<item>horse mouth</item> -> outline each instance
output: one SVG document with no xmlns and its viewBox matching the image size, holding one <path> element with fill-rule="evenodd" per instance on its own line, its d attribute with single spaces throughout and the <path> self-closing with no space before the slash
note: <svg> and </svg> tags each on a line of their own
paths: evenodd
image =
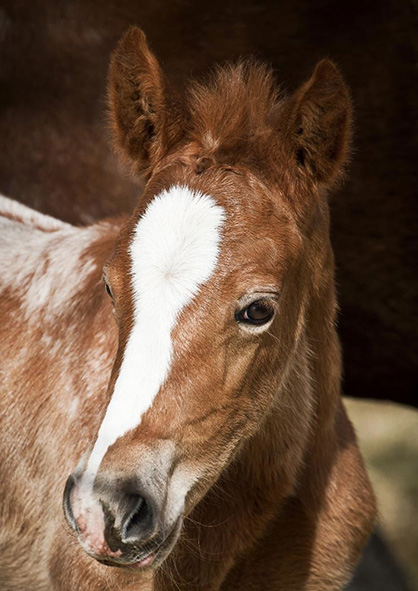
<svg viewBox="0 0 418 591">
<path fill-rule="evenodd" d="M 117 557 L 112 558 L 94 555 L 94 558 L 104 565 L 121 568 L 125 570 L 134 571 L 154 570 L 160 566 L 170 554 L 179 536 L 183 521 L 182 515 L 180 516 L 173 525 L 169 532 L 161 542 L 155 543 L 152 548 L 151 543 L 147 543 L 141 552 L 139 549 L 135 552 L 136 557 L 132 559 L 132 555 L 127 559 Z"/>
</svg>

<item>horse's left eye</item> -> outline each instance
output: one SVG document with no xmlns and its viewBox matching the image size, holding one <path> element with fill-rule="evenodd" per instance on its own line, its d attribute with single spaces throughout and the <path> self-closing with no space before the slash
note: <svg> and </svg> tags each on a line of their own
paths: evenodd
<svg viewBox="0 0 418 591">
<path fill-rule="evenodd" d="M 236 317 L 237 321 L 247 324 L 255 325 L 259 326 L 265 324 L 270 321 L 274 314 L 274 309 L 271 303 L 266 300 L 256 300 L 244 309 L 237 313 Z"/>
</svg>

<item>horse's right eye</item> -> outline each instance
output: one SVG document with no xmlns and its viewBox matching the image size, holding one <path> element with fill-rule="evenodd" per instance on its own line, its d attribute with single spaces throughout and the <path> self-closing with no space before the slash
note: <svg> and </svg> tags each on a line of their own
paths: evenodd
<svg viewBox="0 0 418 591">
<path fill-rule="evenodd" d="M 109 297 L 114 301 L 114 297 L 110 287 L 106 281 L 104 281 L 105 286 L 105 290 Z"/>
</svg>

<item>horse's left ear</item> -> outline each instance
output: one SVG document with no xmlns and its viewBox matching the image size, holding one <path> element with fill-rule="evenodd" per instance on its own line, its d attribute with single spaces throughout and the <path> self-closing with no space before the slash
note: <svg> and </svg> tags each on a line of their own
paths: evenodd
<svg viewBox="0 0 418 591">
<path fill-rule="evenodd" d="M 109 97 L 110 115 L 116 146 L 133 164 L 137 171 L 143 173 L 159 159 L 180 139 L 182 131 L 180 120 L 180 112 L 173 97 L 170 93 L 167 82 L 156 58 L 149 48 L 144 33 L 138 27 L 131 27 L 119 43 L 112 57 L 109 73 Z"/>
<path fill-rule="evenodd" d="M 350 148 L 351 130 L 351 102 L 348 89 L 336 66 L 330 60 L 322 60 L 316 67 L 312 77 L 295 92 L 286 106 L 285 113 L 287 133 L 289 137 L 297 166 L 306 174 L 316 182 L 327 184 L 332 182 L 342 170 L 348 158 Z"/>
</svg>

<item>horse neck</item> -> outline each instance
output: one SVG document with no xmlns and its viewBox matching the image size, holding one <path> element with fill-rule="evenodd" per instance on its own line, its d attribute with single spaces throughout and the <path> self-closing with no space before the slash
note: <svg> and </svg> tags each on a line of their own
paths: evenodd
<svg viewBox="0 0 418 591">
<path fill-rule="evenodd" d="M 103 264 L 112 251 L 119 224 L 105 223 L 85 228 L 67 227 L 43 230 L 27 222 L 0 218 L 0 226 L 3 230 L 0 242 L 6 271 L 0 286 L 3 295 L 1 303 L 3 344 L 7 348 L 9 357 L 19 369 L 7 376 L 19 400 L 31 410 L 46 404 L 50 410 L 50 422 L 74 421 L 81 414 L 86 417 L 83 428 L 85 437 L 92 437 L 95 424 L 87 420 L 88 415 L 93 418 L 98 414 L 96 398 L 104 396 L 116 346 L 117 332 L 112 316 L 111 305 L 101 282 Z M 36 359 L 46 360 L 45 370 L 36 372 Z M 74 444 L 80 446 L 82 436 Z M 30 382 L 31 388 L 29 394 L 26 387 Z M 28 382 L 23 378 L 28 374 Z M 40 414 L 33 411 L 34 417 Z"/>
</svg>

